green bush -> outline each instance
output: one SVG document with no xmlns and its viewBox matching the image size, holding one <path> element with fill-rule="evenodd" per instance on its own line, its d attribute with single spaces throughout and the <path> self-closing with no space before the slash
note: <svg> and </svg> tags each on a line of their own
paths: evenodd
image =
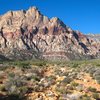
<svg viewBox="0 0 100 100">
<path fill-rule="evenodd" d="M 71 86 L 75 87 L 79 85 L 79 84 L 73 81 L 72 83 L 71 81 Z"/>
<path fill-rule="evenodd" d="M 82 96 L 79 100 L 91 100 L 91 97 L 86 94 Z"/>
<path fill-rule="evenodd" d="M 95 100 L 96 98 L 96 100 L 100 98 L 98 93 L 93 93 L 92 96 Z"/>
<path fill-rule="evenodd" d="M 98 90 L 96 88 L 90 87 L 89 86 L 88 91 L 92 92 L 96 92 Z"/>
<path fill-rule="evenodd" d="M 15 77 L 15 73 L 12 72 L 7 75 L 11 78 L 14 78 Z"/>
<path fill-rule="evenodd" d="M 5 91 L 5 86 L 4 85 L 0 85 L 0 91 Z"/>
<path fill-rule="evenodd" d="M 30 78 L 36 81 L 40 81 L 39 77 L 37 76 L 33 76 Z"/>
<path fill-rule="evenodd" d="M 100 76 L 98 75 L 99 76 L 95 76 L 95 79 L 99 85 L 100 83 Z"/>
</svg>

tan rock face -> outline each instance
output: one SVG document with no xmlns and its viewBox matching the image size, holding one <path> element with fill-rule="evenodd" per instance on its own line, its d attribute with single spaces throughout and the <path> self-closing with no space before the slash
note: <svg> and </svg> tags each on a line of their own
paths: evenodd
<svg viewBox="0 0 100 100">
<path fill-rule="evenodd" d="M 20 51 L 24 51 L 23 54 L 24 57 L 24 52 L 27 51 L 27 55 L 31 53 L 33 56 L 37 57 L 41 57 L 47 59 L 62 59 L 67 60 L 74 59 L 91 58 L 91 57 L 95 58 L 100 52 L 100 45 L 99 47 L 96 43 L 94 47 L 94 45 L 86 36 L 81 33 L 77 31 L 74 31 L 70 28 L 65 25 L 60 19 L 55 17 L 51 19 L 47 18 L 49 17 L 44 16 L 40 13 L 36 7 L 32 7 L 26 11 L 23 10 L 19 11 L 10 11 L 0 17 L 0 50 L 1 54 L 12 59 L 17 55 L 18 59 L 22 59 L 21 58 L 20 56 L 18 58 L 18 54 L 19 55 L 23 56 L 22 55 Z M 8 52 L 8 51 L 10 51 L 9 55 Z"/>
</svg>

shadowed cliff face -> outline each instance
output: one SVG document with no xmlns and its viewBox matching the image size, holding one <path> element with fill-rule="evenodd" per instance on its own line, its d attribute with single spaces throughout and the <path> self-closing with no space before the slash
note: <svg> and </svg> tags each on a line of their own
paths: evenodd
<svg viewBox="0 0 100 100">
<path fill-rule="evenodd" d="M 52 59 L 53 60 L 58 59 L 56 60 L 63 59 L 65 60 L 76 59 L 95 58 L 100 52 L 100 42 L 97 44 L 94 40 L 95 45 L 95 47 L 93 43 L 91 43 L 91 39 L 87 38 L 88 37 L 82 34 L 82 33 L 78 31 L 74 31 L 70 28 L 65 25 L 60 19 L 55 17 L 51 19 L 47 18 L 49 17 L 44 16 L 40 13 L 36 7 L 32 7 L 26 11 L 23 10 L 19 11 L 10 11 L 0 17 L 0 54 L 10 59 L 26 59 L 39 58 Z M 99 47 L 98 45 L 99 43 Z"/>
</svg>

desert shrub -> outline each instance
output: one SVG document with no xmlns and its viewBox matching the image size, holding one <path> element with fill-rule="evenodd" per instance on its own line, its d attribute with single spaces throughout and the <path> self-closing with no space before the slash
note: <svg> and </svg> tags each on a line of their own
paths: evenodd
<svg viewBox="0 0 100 100">
<path fill-rule="evenodd" d="M 5 91 L 5 86 L 4 85 L 0 85 L 0 91 Z"/>
<path fill-rule="evenodd" d="M 53 84 L 54 82 L 55 84 L 56 77 L 52 75 L 47 77 L 47 81 Z"/>
<path fill-rule="evenodd" d="M 96 80 L 99 85 L 100 83 L 100 79 L 98 80 Z"/>
<path fill-rule="evenodd" d="M 78 100 L 91 100 L 91 97 L 86 94 L 85 94 Z"/>
<path fill-rule="evenodd" d="M 74 90 L 73 86 L 69 85 L 67 86 L 67 90 Z"/>
<path fill-rule="evenodd" d="M 9 67 L 7 65 L 3 65 L 3 63 L 1 67 L 0 65 L 0 71 L 4 71 Z"/>
<path fill-rule="evenodd" d="M 10 94 L 6 96 L 1 99 L 0 97 L 0 100 L 28 100 L 24 97 L 21 97 L 17 94 Z"/>
<path fill-rule="evenodd" d="M 28 90 L 26 86 L 26 82 L 27 82 L 25 77 L 24 76 L 16 75 L 13 77 L 8 78 L 8 80 L 4 83 L 5 87 L 5 89 L 8 95 L 19 95 L 20 97 L 24 96 L 24 95 L 27 91 Z"/>
<path fill-rule="evenodd" d="M 66 94 L 67 93 L 67 89 L 63 86 L 58 87 L 56 86 L 55 90 L 61 94 Z"/>
<path fill-rule="evenodd" d="M 68 66 L 74 68 L 78 67 L 79 65 L 80 64 L 76 61 L 69 63 Z"/>
<path fill-rule="evenodd" d="M 88 87 L 88 91 L 92 92 L 96 92 L 97 90 L 97 89 L 92 87 Z"/>
<path fill-rule="evenodd" d="M 94 77 L 98 84 L 100 84 L 100 76 L 99 75 Z"/>
<path fill-rule="evenodd" d="M 79 84 L 73 81 L 72 83 L 71 81 L 71 86 L 75 87 L 79 85 Z"/>
<path fill-rule="evenodd" d="M 14 78 L 15 77 L 15 73 L 12 72 L 8 74 L 8 77 Z"/>
<path fill-rule="evenodd" d="M 100 64 L 97 64 L 95 65 L 100 67 Z"/>
<path fill-rule="evenodd" d="M 59 69 L 58 68 L 55 72 L 55 75 L 63 76 L 64 74 L 65 73 L 61 73 L 63 72 Z"/>
<path fill-rule="evenodd" d="M 4 72 L 2 71 L 0 71 L 0 79 L 3 79 L 4 77 Z"/>
<path fill-rule="evenodd" d="M 30 66 L 30 62 L 28 61 L 23 61 L 19 60 L 21 61 L 17 60 L 19 61 L 13 61 L 5 62 L 6 64 L 10 66 L 14 66 L 22 68 L 29 68 Z"/>
<path fill-rule="evenodd" d="M 93 74 L 94 78 L 96 76 L 100 76 L 100 68 L 96 69 L 95 73 Z"/>
<path fill-rule="evenodd" d="M 98 99 L 100 99 L 99 94 L 98 93 L 94 93 L 93 92 L 92 97 L 97 100 Z"/>
<path fill-rule="evenodd" d="M 80 65 L 76 63 L 71 66 L 75 68 L 79 66 Z"/>
<path fill-rule="evenodd" d="M 77 90 L 81 92 L 84 90 L 84 86 L 82 84 L 78 84 L 78 86 L 76 86 L 76 90 Z"/>
<path fill-rule="evenodd" d="M 63 81 L 62 79 L 62 83 L 69 84 L 71 81 L 72 83 L 72 78 L 68 77 L 66 77 L 66 79 L 65 77 Z"/>
<path fill-rule="evenodd" d="M 86 73 L 90 73 L 89 72 L 92 68 L 92 66 L 90 66 L 86 65 L 86 67 L 84 67 Z"/>
<path fill-rule="evenodd" d="M 94 76 L 92 75 L 96 72 L 96 68 L 94 67 L 90 69 L 89 72 L 90 76 Z"/>
<path fill-rule="evenodd" d="M 43 92 L 45 88 L 44 88 L 43 84 L 35 84 L 32 89 L 34 90 L 32 91 L 39 92 Z"/>
<path fill-rule="evenodd" d="M 42 67 L 46 66 L 47 62 L 43 60 L 34 60 L 30 62 L 30 64 Z"/>
<path fill-rule="evenodd" d="M 30 78 L 33 79 L 35 81 L 40 81 L 40 78 L 37 76 L 34 75 Z"/>
<path fill-rule="evenodd" d="M 68 77 L 72 79 L 75 79 L 77 77 L 77 73 L 73 71 L 71 73 L 70 71 Z"/>
</svg>

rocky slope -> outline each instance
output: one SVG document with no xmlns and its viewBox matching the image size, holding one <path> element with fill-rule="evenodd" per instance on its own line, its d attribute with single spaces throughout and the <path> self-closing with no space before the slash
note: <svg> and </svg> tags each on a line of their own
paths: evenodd
<svg viewBox="0 0 100 100">
<path fill-rule="evenodd" d="M 16 59 L 30 59 L 34 58 L 51 59 L 57 60 L 62 59 L 66 60 L 77 59 L 87 59 L 100 57 L 98 55 L 100 52 L 100 43 L 97 43 L 95 41 L 91 41 L 88 37 L 84 35 L 80 32 L 78 31 L 74 31 L 70 28 L 65 25 L 60 19 L 55 17 L 51 19 L 41 14 L 36 7 L 32 7 L 25 11 L 24 10 L 18 11 L 10 11 L 0 17 L 0 53 L 3 58 Z"/>
</svg>

